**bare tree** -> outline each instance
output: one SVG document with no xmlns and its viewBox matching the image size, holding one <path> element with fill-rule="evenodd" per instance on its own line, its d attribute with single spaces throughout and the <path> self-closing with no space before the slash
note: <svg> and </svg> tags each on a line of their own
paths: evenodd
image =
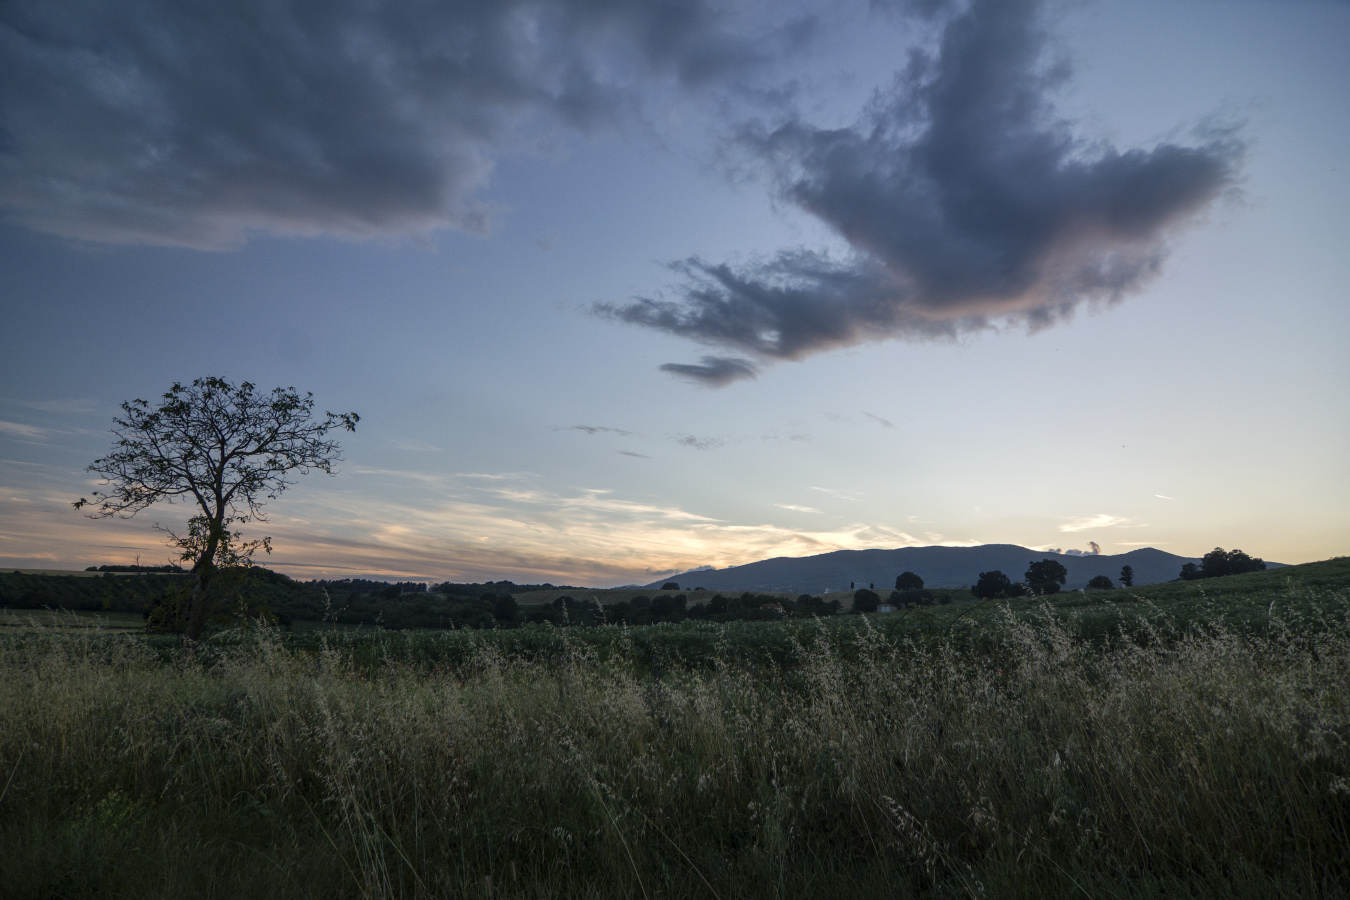
<svg viewBox="0 0 1350 900">
<path fill-rule="evenodd" d="M 194 583 L 184 631 L 189 640 L 199 638 L 206 621 L 211 578 L 220 567 L 247 565 L 256 551 L 270 552 L 270 538 L 245 542 L 233 526 L 264 520 L 264 501 L 276 498 L 295 481 L 290 476 L 316 470 L 331 474 L 341 458 L 338 443 L 326 436 L 337 427 L 353 432 L 360 417 L 354 413 L 326 413 L 322 420 L 314 420 L 312 394 L 300 394 L 293 388 L 277 388 L 266 394 L 247 381 L 235 386 L 220 378 L 202 378 L 187 386 L 175 383 L 157 408 L 139 399 L 120 405 L 125 417 L 114 419 L 116 441 L 111 454 L 94 462 L 87 469 L 103 477 L 106 489 L 74 503 L 77 509 L 94 506 L 91 518 L 130 517 L 159 501 L 196 503 L 198 514 L 191 517 L 184 535 L 164 529 L 181 560 L 191 562 Z"/>
</svg>

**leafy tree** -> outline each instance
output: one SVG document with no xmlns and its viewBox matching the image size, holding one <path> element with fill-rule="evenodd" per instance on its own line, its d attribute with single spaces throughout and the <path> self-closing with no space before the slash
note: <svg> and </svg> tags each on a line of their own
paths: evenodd
<svg viewBox="0 0 1350 900">
<path fill-rule="evenodd" d="M 1251 557 L 1237 549 L 1226 552 L 1221 548 L 1217 548 L 1203 556 L 1200 568 L 1202 578 L 1210 578 L 1265 570 L 1266 566 L 1263 560 Z"/>
<path fill-rule="evenodd" d="M 1024 592 L 1023 586 L 1012 582 L 1005 574 L 998 570 L 980 573 L 977 583 L 971 590 L 973 595 L 980 599 L 1010 598 L 1021 596 Z"/>
<path fill-rule="evenodd" d="M 511 594 L 503 594 L 495 597 L 492 601 L 492 614 L 499 623 L 514 623 L 519 612 L 519 603 Z M 485 599 L 489 596 L 485 594 Z"/>
<path fill-rule="evenodd" d="M 1201 573 L 1200 567 L 1194 563 L 1185 563 L 1181 569 L 1178 577 L 1183 580 L 1195 580 L 1204 577 Z"/>
<path fill-rule="evenodd" d="M 860 589 L 855 592 L 853 600 L 853 609 L 858 612 L 865 613 L 875 612 L 880 602 L 880 597 L 873 591 L 869 589 Z"/>
<path fill-rule="evenodd" d="M 907 571 L 896 577 L 895 590 L 903 592 L 907 591 L 922 590 L 924 586 L 924 582 L 922 578 L 913 572 Z"/>
<path fill-rule="evenodd" d="M 183 501 L 197 507 L 182 536 L 165 529 L 169 544 L 184 562 L 190 562 L 194 583 L 183 630 L 188 639 L 197 640 L 207 620 L 210 581 L 219 568 L 250 565 L 256 551 L 270 552 L 270 538 L 245 542 L 233 525 L 265 520 L 264 501 L 278 497 L 293 482 L 291 475 L 316 470 L 332 474 L 341 449 L 327 434 L 340 427 L 353 432 L 360 417 L 354 413 L 327 413 L 322 420 L 314 420 L 312 395 L 288 387 L 260 393 L 250 381 L 234 385 L 220 378 L 202 378 L 187 386 L 175 382 L 156 408 L 140 398 L 120 405 L 125 416 L 115 419 L 113 451 L 87 468 L 102 477 L 108 490 L 94 492 L 92 500 L 81 498 L 74 507 L 94 505 L 93 518 L 130 517 L 160 501 Z"/>
<path fill-rule="evenodd" d="M 679 621 L 685 619 L 687 599 L 683 594 L 672 596 L 666 594 L 657 596 L 652 600 L 651 607 L 654 618 L 665 621 Z"/>
<path fill-rule="evenodd" d="M 1097 575 L 1088 581 L 1087 585 L 1088 589 L 1107 590 L 1114 589 L 1114 585 L 1109 577 L 1104 575 Z"/>
<path fill-rule="evenodd" d="M 1123 587 L 1132 587 L 1134 574 L 1131 566 L 1127 564 L 1121 570 L 1119 579 Z"/>
<path fill-rule="evenodd" d="M 668 582 L 662 585 L 661 590 L 666 591 L 679 591 L 679 586 L 677 582 Z"/>
<path fill-rule="evenodd" d="M 1034 594 L 1056 594 L 1067 579 L 1067 571 L 1063 565 L 1056 560 L 1044 559 L 1039 562 L 1031 562 L 1027 571 L 1024 576 L 1026 583 Z"/>
</svg>

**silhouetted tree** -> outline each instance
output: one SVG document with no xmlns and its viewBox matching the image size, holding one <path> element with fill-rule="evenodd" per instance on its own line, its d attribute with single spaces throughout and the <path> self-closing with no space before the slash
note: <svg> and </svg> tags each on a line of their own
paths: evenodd
<svg viewBox="0 0 1350 900">
<path fill-rule="evenodd" d="M 678 591 L 679 587 L 678 583 L 674 582 L 668 582 L 662 585 L 661 590 L 666 591 Z"/>
<path fill-rule="evenodd" d="M 1039 562 L 1032 562 L 1024 576 L 1027 585 L 1033 593 L 1045 595 L 1057 593 L 1067 578 L 1067 571 L 1063 565 L 1055 560 L 1044 559 Z"/>
<path fill-rule="evenodd" d="M 909 570 L 897 576 L 895 584 L 895 590 L 903 592 L 905 591 L 920 590 L 924 587 L 924 582 L 922 578 Z"/>
<path fill-rule="evenodd" d="M 1126 565 L 1122 567 L 1119 579 L 1123 587 L 1132 587 L 1134 574 L 1131 565 Z"/>
<path fill-rule="evenodd" d="M 1194 563 L 1187 563 L 1182 566 L 1178 577 L 1183 580 L 1195 580 L 1204 577 L 1201 573 L 1200 567 Z"/>
<path fill-rule="evenodd" d="M 855 592 L 853 602 L 853 609 L 858 612 L 867 613 L 875 612 L 880 602 L 880 597 L 873 591 L 869 589 L 860 589 Z"/>
<path fill-rule="evenodd" d="M 971 590 L 972 594 L 979 599 L 1009 598 L 1021 596 L 1023 592 L 1022 586 L 1014 583 L 1001 571 L 980 572 L 977 583 Z"/>
<path fill-rule="evenodd" d="M 114 419 L 114 451 L 87 468 L 102 477 L 109 490 L 74 502 L 77 509 L 96 504 L 91 517 L 130 517 L 159 501 L 183 500 L 197 507 L 182 536 L 167 531 L 169 542 L 184 562 L 191 562 L 194 584 L 183 631 L 190 640 L 198 638 L 206 622 L 209 584 L 218 568 L 250 565 L 253 552 L 270 552 L 269 537 L 245 543 L 232 525 L 265 520 L 264 505 L 292 484 L 291 473 L 318 470 L 331 474 L 341 452 L 337 442 L 327 438 L 328 432 L 340 427 L 353 432 L 360 417 L 353 413 L 327 413 L 323 420 L 314 421 L 312 394 L 301 395 L 293 388 L 277 388 L 269 393 L 259 392 L 251 382 L 233 385 L 221 378 L 202 378 L 187 386 L 175 382 L 156 408 L 140 398 L 120 405 L 125 417 Z"/>
<path fill-rule="evenodd" d="M 1265 570 L 1266 566 L 1263 560 L 1251 557 L 1237 549 L 1226 552 L 1221 548 L 1217 548 L 1203 556 L 1200 568 L 1202 578 L 1219 577 Z"/>
<path fill-rule="evenodd" d="M 495 597 L 492 602 L 492 615 L 500 623 L 514 622 L 519 611 L 518 601 L 512 595 L 504 594 Z"/>
<path fill-rule="evenodd" d="M 1109 577 L 1104 575 L 1097 575 L 1088 581 L 1087 585 L 1088 589 L 1105 590 L 1114 589 L 1114 585 Z"/>
</svg>

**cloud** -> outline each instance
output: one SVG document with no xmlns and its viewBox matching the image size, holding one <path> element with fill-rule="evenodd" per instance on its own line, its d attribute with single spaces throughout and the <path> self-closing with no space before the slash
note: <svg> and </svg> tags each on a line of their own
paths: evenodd
<svg viewBox="0 0 1350 900">
<path fill-rule="evenodd" d="M 651 457 L 647 455 L 633 451 L 627 450 L 619 450 L 620 454 L 643 459 L 651 459 Z"/>
<path fill-rule="evenodd" d="M 1160 272 L 1172 234 L 1232 186 L 1244 147 L 1233 131 L 1210 128 L 1192 146 L 1169 142 L 1124 150 L 1078 138 L 1054 111 L 1050 97 L 1069 77 L 1068 65 L 1046 60 L 1047 29 L 1040 0 L 974 0 L 963 11 L 942 3 L 907 4 L 946 18 L 933 51 L 913 53 L 890 91 L 880 94 L 852 128 L 818 128 L 796 117 L 776 125 L 743 128 L 739 144 L 764 168 L 779 198 L 818 219 L 848 246 L 842 256 L 797 247 L 736 265 L 691 258 L 670 264 L 678 279 L 672 296 L 640 296 L 624 304 L 596 304 L 598 314 L 744 353 L 746 365 L 797 359 L 829 349 L 882 339 L 948 339 L 1003 323 L 1040 329 L 1069 316 L 1085 302 L 1112 304 L 1143 287 Z M 679 372 L 719 387 L 731 381 L 715 368 L 684 367 Z"/>
<path fill-rule="evenodd" d="M 786 504 L 773 504 L 773 505 L 783 509 L 796 512 L 813 513 L 818 514 L 823 511 L 810 507 Z"/>
<path fill-rule="evenodd" d="M 602 489 L 562 493 L 528 487 L 517 489 L 478 489 L 406 503 L 328 494 L 294 502 L 288 508 L 311 522 L 344 523 L 327 529 L 276 522 L 271 529 L 280 554 L 322 567 L 330 563 L 428 579 L 477 580 L 503 578 L 577 584 L 618 584 L 649 580 L 697 566 L 727 567 L 774 556 L 803 556 L 835 550 L 918 545 L 913 536 L 881 526 L 855 523 L 824 530 L 795 530 L 768 524 L 727 522 L 670 505 L 629 501 Z M 335 510 L 347 511 L 348 519 L 332 516 Z"/>
<path fill-rule="evenodd" d="M 842 499 L 857 502 L 862 502 L 863 498 L 859 492 L 848 490 L 841 490 L 815 486 L 810 486 L 811 490 L 825 493 L 838 499 Z"/>
<path fill-rule="evenodd" d="M 388 440 L 391 445 L 399 450 L 411 452 L 440 452 L 441 448 L 425 442 L 405 440 L 400 438 L 389 438 Z"/>
<path fill-rule="evenodd" d="M 6 402 L 17 403 L 29 408 L 41 411 L 62 414 L 85 414 L 95 411 L 95 404 L 90 400 L 82 398 L 69 398 L 44 401 L 6 399 Z"/>
<path fill-rule="evenodd" d="M 6 421 L 0 421 L 0 433 L 23 440 L 42 441 L 49 435 L 49 430 L 41 427 Z"/>
<path fill-rule="evenodd" d="M 1132 519 L 1102 513 L 1095 516 L 1074 519 L 1059 526 L 1059 530 L 1063 532 L 1076 532 L 1093 529 L 1123 526 L 1132 521 Z"/>
<path fill-rule="evenodd" d="M 708 438 L 702 438 L 692 435 L 685 435 L 675 438 L 678 444 L 698 450 L 707 450 L 716 449 L 724 446 L 728 443 L 727 439 L 710 437 Z"/>
<path fill-rule="evenodd" d="M 640 113 L 644 91 L 666 89 L 719 97 L 760 92 L 755 75 L 809 44 L 816 26 L 809 17 L 753 28 L 709 0 L 617 4 L 606 0 L 461 0 L 411 5 L 393 0 L 333 0 L 319 4 L 257 0 L 188 6 L 168 0 L 59 7 L 44 3 L 6 4 L 0 16 L 0 208 L 31 229 L 97 241 L 219 248 L 239 245 L 254 231 L 361 238 L 453 227 L 481 233 L 495 210 L 478 196 L 501 153 L 512 147 L 547 145 L 555 134 L 592 132 Z"/>
<path fill-rule="evenodd" d="M 1174 500 L 1174 498 L 1164 495 L 1158 494 L 1153 495 L 1157 498 L 1167 500 Z"/>
<path fill-rule="evenodd" d="M 505 479 L 473 479 L 448 474 L 440 484 L 418 482 L 410 492 L 364 490 L 359 483 L 366 477 L 348 470 L 323 491 L 296 490 L 263 527 L 245 529 L 248 535 L 271 534 L 276 551 L 259 562 L 287 571 L 297 559 L 294 575 L 305 578 L 359 574 L 400 580 L 453 581 L 515 580 L 603 586 L 652 580 L 665 574 L 705 566 L 723 568 L 777 556 L 803 556 L 843 549 L 887 548 L 922 544 L 901 530 L 857 522 L 812 531 L 757 522 L 730 522 L 667 503 L 635 501 L 604 489 L 547 490 L 522 473 Z M 105 562 L 169 561 L 162 537 L 143 520 L 91 520 L 69 508 L 84 486 L 65 467 L 0 461 L 0 483 L 13 486 L 0 493 L 0 564 L 16 567 L 57 564 L 74 568 Z M 161 508 L 158 520 L 169 525 L 191 514 L 189 507 Z"/>
<path fill-rule="evenodd" d="M 631 436 L 635 434 L 634 432 L 610 427 L 582 425 L 575 425 L 554 430 L 574 430 L 583 432 L 587 434 L 592 435 L 603 433 L 610 433 L 622 436 Z"/>
<path fill-rule="evenodd" d="M 886 428 L 895 428 L 893 423 L 886 419 L 863 410 L 863 415 L 873 420 Z"/>
<path fill-rule="evenodd" d="M 669 363 L 659 366 L 660 370 L 712 386 L 717 387 L 724 386 L 736 380 L 755 379 L 758 374 L 758 367 L 747 359 L 732 357 L 703 356 L 699 364 L 685 364 Z"/>
</svg>

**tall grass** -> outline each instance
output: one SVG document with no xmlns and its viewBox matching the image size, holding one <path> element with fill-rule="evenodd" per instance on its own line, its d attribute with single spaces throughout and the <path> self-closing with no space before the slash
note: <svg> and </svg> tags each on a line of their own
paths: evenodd
<svg viewBox="0 0 1350 900">
<path fill-rule="evenodd" d="M 0 883 L 5 897 L 718 897 L 1340 897 L 1350 891 L 1350 621 L 1343 602 L 1309 620 L 1242 632 L 1219 624 L 1177 631 L 1157 618 L 1103 641 L 1052 615 L 966 617 L 943 635 L 915 642 L 861 626 L 847 632 L 807 631 L 774 662 L 730 645 L 737 631 L 703 626 L 701 639 L 727 644 L 696 668 L 668 658 L 651 668 L 639 645 L 644 635 L 615 628 L 603 650 L 559 632 L 550 655 L 509 654 L 483 634 L 450 660 L 426 665 L 411 637 L 376 656 L 337 636 L 297 650 L 264 629 L 169 657 L 144 640 L 35 631 L 0 643 Z"/>
</svg>

